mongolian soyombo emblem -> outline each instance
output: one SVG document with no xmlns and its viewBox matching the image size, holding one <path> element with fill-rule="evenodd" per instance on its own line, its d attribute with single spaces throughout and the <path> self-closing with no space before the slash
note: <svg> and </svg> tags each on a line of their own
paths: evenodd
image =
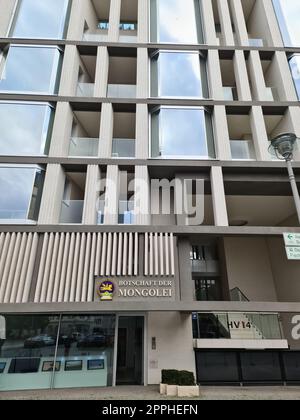
<svg viewBox="0 0 300 420">
<path fill-rule="evenodd" d="M 99 297 L 101 301 L 112 301 L 113 299 L 114 294 L 115 290 L 115 286 L 113 282 L 106 280 L 99 285 L 99 287 L 97 291 L 98 297 Z"/>
</svg>

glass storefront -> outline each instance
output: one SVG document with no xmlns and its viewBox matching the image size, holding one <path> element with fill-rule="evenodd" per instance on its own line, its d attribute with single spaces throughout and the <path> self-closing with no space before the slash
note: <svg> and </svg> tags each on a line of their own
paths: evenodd
<svg viewBox="0 0 300 420">
<path fill-rule="evenodd" d="M 116 319 L 115 315 L 76 315 L 72 316 L 50 315 L 30 315 L 26 316 L 10 315 L 1 316 L 0 343 L 0 391 L 37 389 L 111 386 L 113 382 L 113 368 L 115 329 Z"/>
</svg>

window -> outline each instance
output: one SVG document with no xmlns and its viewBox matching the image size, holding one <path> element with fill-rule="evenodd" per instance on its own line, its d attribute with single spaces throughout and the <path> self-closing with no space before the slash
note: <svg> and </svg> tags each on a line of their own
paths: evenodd
<svg viewBox="0 0 300 420">
<path fill-rule="evenodd" d="M 65 37 L 67 19 L 69 7 L 69 0 L 45 0 L 41 1 L 31 0 L 19 0 L 14 19 L 9 35 L 10 37 L 19 38 L 28 38 L 61 39 Z"/>
<path fill-rule="evenodd" d="M 289 63 L 291 71 L 295 86 L 296 91 L 297 91 L 298 98 L 300 101 L 300 55 L 296 54 L 295 54 L 289 59 Z"/>
<path fill-rule="evenodd" d="M 300 2 L 293 0 L 273 0 L 273 2 L 278 21 L 285 46 L 290 47 L 300 47 L 299 17 L 300 13 Z"/>
<path fill-rule="evenodd" d="M 137 23 L 135 22 L 121 22 L 119 26 L 119 29 L 123 31 L 136 31 L 137 29 Z"/>
<path fill-rule="evenodd" d="M 27 92 L 41 94 L 53 94 L 58 92 L 58 86 L 60 78 L 61 62 L 61 55 L 60 51 L 57 47 L 33 46 L 22 46 L 12 45 L 3 51 L 2 57 L 0 54 L 0 92 Z"/>
<path fill-rule="evenodd" d="M 5 336 L 0 338 L 0 373 L 1 391 L 8 391 L 28 389 L 48 389 L 52 386 L 59 389 L 64 388 L 73 388 L 78 386 L 95 387 L 104 387 L 111 386 L 113 381 L 114 341 L 116 324 L 114 315 L 68 315 L 52 314 L 48 315 L 4 315 L 6 330 Z"/>
<path fill-rule="evenodd" d="M 194 44 L 203 43 L 203 36 L 201 24 L 201 13 L 199 0 L 151 0 L 151 42 L 168 43 L 173 43 Z"/>
<path fill-rule="evenodd" d="M 151 153 L 153 158 L 196 159 L 208 159 L 215 158 L 212 123 L 210 114 L 203 108 L 186 108 L 162 107 L 152 113 L 152 131 L 151 135 L 152 139 Z"/>
<path fill-rule="evenodd" d="M 208 98 L 208 85 L 206 69 L 206 63 L 205 58 L 201 56 L 198 52 L 190 52 L 186 53 L 182 52 L 171 52 L 158 51 L 152 58 L 151 63 L 151 96 L 168 97 L 183 97 Z"/>
<path fill-rule="evenodd" d="M 36 166 L 20 166 L 2 165 L 0 168 L 0 219 L 1 223 L 13 223 L 11 222 L 27 223 L 31 221 L 37 221 L 39 210 L 43 186 L 44 180 L 44 171 L 40 168 Z"/>
<path fill-rule="evenodd" d="M 109 22 L 107 21 L 100 21 L 98 24 L 97 28 L 101 30 L 108 30 L 109 28 Z"/>
<path fill-rule="evenodd" d="M 0 124 L 1 128 L 0 135 L 0 155 L 12 156 L 15 155 L 29 155 L 27 156 L 43 155 L 48 153 L 54 115 L 54 110 L 49 104 L 37 103 L 7 102 L 0 102 Z"/>
</svg>

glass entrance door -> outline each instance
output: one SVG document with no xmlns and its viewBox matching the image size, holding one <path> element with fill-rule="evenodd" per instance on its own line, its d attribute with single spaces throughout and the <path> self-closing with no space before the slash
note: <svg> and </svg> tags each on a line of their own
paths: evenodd
<svg viewBox="0 0 300 420">
<path fill-rule="evenodd" d="M 129 316 L 123 316 L 119 318 L 118 335 L 117 364 L 117 372 L 116 385 L 142 385 L 143 383 L 144 346 L 144 317 L 140 316 L 139 317 Z"/>
</svg>

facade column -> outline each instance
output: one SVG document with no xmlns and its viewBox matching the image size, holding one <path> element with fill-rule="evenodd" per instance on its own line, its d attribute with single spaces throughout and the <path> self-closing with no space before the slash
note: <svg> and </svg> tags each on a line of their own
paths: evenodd
<svg viewBox="0 0 300 420">
<path fill-rule="evenodd" d="M 215 226 L 229 226 L 229 225 L 226 200 L 223 175 L 221 167 L 211 167 L 211 182 L 212 194 L 213 208 L 214 214 Z"/>
<path fill-rule="evenodd" d="M 89 165 L 87 169 L 86 187 L 83 214 L 83 224 L 88 225 L 93 225 L 97 223 L 97 201 L 99 197 L 101 177 L 100 169 L 98 165 Z"/>
<path fill-rule="evenodd" d="M 110 5 L 109 29 L 108 36 L 108 42 L 118 42 L 119 40 L 119 29 L 121 13 L 121 0 L 111 0 Z"/>
<path fill-rule="evenodd" d="M 252 101 L 252 97 L 249 82 L 247 68 L 245 59 L 244 52 L 240 50 L 236 50 L 234 56 L 233 60 L 235 76 L 238 94 L 239 100 L 242 101 Z"/>
<path fill-rule="evenodd" d="M 232 24 L 231 20 L 230 13 L 227 1 L 221 0 L 217 0 L 219 14 L 221 26 L 225 43 L 226 46 L 231 46 L 235 45 L 235 42 L 232 28 Z"/>
<path fill-rule="evenodd" d="M 249 73 L 251 81 L 252 87 L 253 99 L 260 101 L 265 101 L 269 100 L 267 92 L 265 80 L 263 71 L 260 58 L 259 52 L 254 50 L 250 52 L 248 60 L 249 66 Z"/>
<path fill-rule="evenodd" d="M 192 274 L 190 256 L 191 250 L 191 246 L 189 238 L 179 238 L 178 241 L 178 251 L 180 264 L 179 265 L 180 289 L 181 301 L 188 302 L 193 302 L 195 299 L 194 294 L 195 296 L 195 282 L 193 281 Z"/>
<path fill-rule="evenodd" d="M 59 95 L 64 96 L 76 96 L 77 87 L 78 83 L 78 76 L 79 72 L 80 60 L 79 54 L 75 45 L 66 45 L 64 55 L 62 72 L 60 84 Z"/>
<path fill-rule="evenodd" d="M 39 215 L 38 224 L 43 225 L 47 225 L 58 224 L 60 217 L 62 201 L 64 192 L 65 182 L 65 173 L 61 165 L 57 164 L 51 164 L 47 166 L 47 167 L 42 198 Z"/>
<path fill-rule="evenodd" d="M 268 161 L 273 160 L 268 150 L 270 144 L 268 138 L 262 108 L 259 106 L 253 106 L 250 115 L 250 120 L 253 142 L 254 146 L 257 160 L 262 161 Z"/>
<path fill-rule="evenodd" d="M 97 52 L 96 72 L 95 79 L 94 96 L 97 97 L 106 98 L 107 96 L 108 81 L 109 69 L 109 55 L 107 47 L 100 46 L 102 47 L 98 47 Z"/>
<path fill-rule="evenodd" d="M 137 98 L 148 98 L 149 96 L 149 64 L 148 49 L 146 48 L 138 48 L 137 51 Z"/>
<path fill-rule="evenodd" d="M 203 21 L 204 32 L 205 40 L 205 44 L 212 45 L 219 45 L 219 41 L 216 35 L 214 16 L 212 4 L 212 0 L 201 1 Z"/>
<path fill-rule="evenodd" d="M 283 42 L 281 34 L 273 4 L 273 0 L 255 0 L 259 1 L 259 5 L 261 9 L 262 16 L 266 17 L 264 20 L 266 23 L 266 27 L 269 33 L 268 46 L 283 47 Z"/>
<path fill-rule="evenodd" d="M 118 225 L 119 203 L 119 196 L 120 190 L 119 185 L 120 181 L 119 170 L 118 166 L 113 166 L 111 165 L 107 167 L 106 182 L 105 206 L 104 213 L 104 225 Z"/>
<path fill-rule="evenodd" d="M 146 43 L 148 42 L 149 34 L 149 9 L 148 0 L 138 0 L 138 43 Z"/>
<path fill-rule="evenodd" d="M 285 115 L 284 121 L 284 125 L 283 125 L 278 133 L 279 134 L 283 132 L 294 132 L 299 140 L 300 136 L 300 108 L 296 106 L 291 106 L 293 107 L 289 107 Z M 294 152 L 294 160 L 299 162 L 300 160 L 300 141 L 298 140 L 297 141 Z"/>
<path fill-rule="evenodd" d="M 149 119 L 148 104 L 137 104 L 136 109 L 136 159 L 149 159 Z"/>
<path fill-rule="evenodd" d="M 287 59 L 286 53 L 283 51 L 276 51 L 273 60 L 274 60 L 272 65 L 275 66 L 275 70 L 273 80 L 274 78 L 274 83 L 277 87 L 280 98 L 284 101 L 298 101 L 298 100 L 293 80 L 292 75 Z"/>
<path fill-rule="evenodd" d="M 0 17 L 0 38 L 4 38 L 7 37 L 8 32 L 10 28 L 15 10 L 16 10 L 17 0 L 0 0 L 0 12 L 1 10 Z"/>
<path fill-rule="evenodd" d="M 49 153 L 49 157 L 67 157 L 69 153 L 70 141 L 72 133 L 73 113 L 70 104 L 67 102 L 59 102 L 57 103 L 52 135 L 50 149 Z"/>
<path fill-rule="evenodd" d="M 215 106 L 214 108 L 213 121 L 215 138 L 216 152 L 218 160 L 231 160 L 231 153 L 228 126 L 226 114 L 226 110 L 225 106 Z"/>
<path fill-rule="evenodd" d="M 230 2 L 233 18 L 233 22 L 236 30 L 236 34 L 239 46 L 240 45 L 245 46 L 249 46 L 249 38 L 244 14 L 242 5 L 241 0 L 230 0 Z"/>
<path fill-rule="evenodd" d="M 83 36 L 85 20 L 85 4 L 88 3 L 84 0 L 73 0 L 72 2 L 72 6 L 70 16 L 70 23 L 67 35 L 67 39 L 70 40 L 82 40 Z"/>
<path fill-rule="evenodd" d="M 219 54 L 217 50 L 208 50 L 207 62 L 207 66 L 209 86 L 210 98 L 214 100 L 224 100 L 224 94 L 223 89 L 222 76 L 220 66 Z"/>
<path fill-rule="evenodd" d="M 99 148 L 99 152 L 98 156 L 103 159 L 107 158 L 111 158 L 112 149 L 113 131 L 113 125 L 114 121 L 113 108 L 112 104 L 108 103 L 103 103 L 101 111 L 101 124 L 100 131 Z"/>
<path fill-rule="evenodd" d="M 150 180 L 147 166 L 136 166 L 135 171 L 135 200 L 134 204 L 135 214 L 135 225 L 151 225 L 151 220 L 150 185 Z"/>
</svg>

